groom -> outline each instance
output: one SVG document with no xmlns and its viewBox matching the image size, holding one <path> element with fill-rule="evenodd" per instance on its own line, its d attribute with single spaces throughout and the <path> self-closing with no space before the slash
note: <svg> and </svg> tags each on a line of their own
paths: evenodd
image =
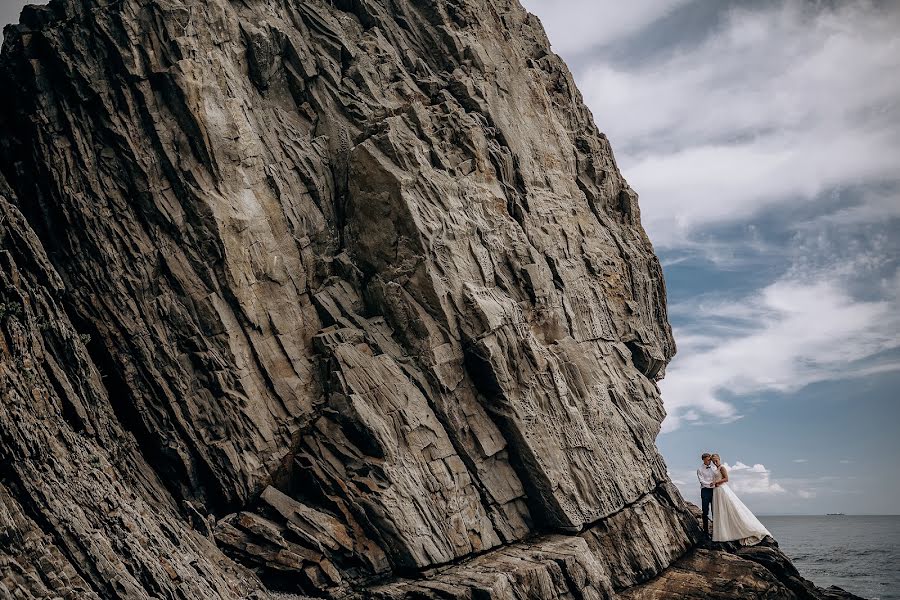
<svg viewBox="0 0 900 600">
<path fill-rule="evenodd" d="M 711 462 L 711 453 L 703 453 L 701 457 L 703 464 L 697 471 L 697 476 L 701 486 L 702 516 L 704 534 L 709 538 L 709 514 L 711 505 L 713 498 L 714 483 L 716 472 L 715 468 Z"/>
</svg>

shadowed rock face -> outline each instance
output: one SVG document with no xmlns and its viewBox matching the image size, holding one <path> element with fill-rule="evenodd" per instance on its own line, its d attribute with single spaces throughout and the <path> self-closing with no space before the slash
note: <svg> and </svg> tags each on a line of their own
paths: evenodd
<svg viewBox="0 0 900 600">
<path fill-rule="evenodd" d="M 0 118 L 0 263 L 0 389 L 0 476 L 0 589 L 16 596 L 218 598 L 266 597 L 267 588 L 335 597 L 606 598 L 657 575 L 692 546 L 698 532 L 653 445 L 663 414 L 656 381 L 674 352 L 661 268 L 640 225 L 636 194 L 624 182 L 565 65 L 552 52 L 539 22 L 513 1 L 451 0 L 234 0 L 55 0 L 47 7 L 26 9 L 20 26 L 7 29 L 0 67 L 3 112 Z"/>
</svg>

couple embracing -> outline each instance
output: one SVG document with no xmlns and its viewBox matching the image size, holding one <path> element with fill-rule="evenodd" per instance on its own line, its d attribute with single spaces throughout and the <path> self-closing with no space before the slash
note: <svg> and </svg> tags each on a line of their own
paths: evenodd
<svg viewBox="0 0 900 600">
<path fill-rule="evenodd" d="M 704 533 L 709 537 L 709 514 L 712 507 L 713 523 L 712 541 L 737 541 L 743 545 L 755 545 L 771 534 L 727 485 L 729 478 L 727 468 L 722 464 L 718 454 L 703 453 L 701 457 L 703 464 L 696 472 L 701 485 L 701 493 L 703 524 Z"/>
</svg>

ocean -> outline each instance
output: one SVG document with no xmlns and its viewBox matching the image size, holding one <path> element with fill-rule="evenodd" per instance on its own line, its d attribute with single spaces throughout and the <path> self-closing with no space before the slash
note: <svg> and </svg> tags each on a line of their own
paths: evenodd
<svg viewBox="0 0 900 600">
<path fill-rule="evenodd" d="M 802 575 L 821 587 L 836 585 L 850 592 L 871 600 L 900 600 L 900 516 L 760 516 L 759 518 L 777 540 L 782 551 L 790 557 Z"/>
</svg>

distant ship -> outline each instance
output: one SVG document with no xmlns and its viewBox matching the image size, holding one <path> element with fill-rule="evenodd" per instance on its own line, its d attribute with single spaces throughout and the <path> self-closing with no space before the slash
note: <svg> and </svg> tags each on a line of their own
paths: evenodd
<svg viewBox="0 0 900 600">
<path fill-rule="evenodd" d="M 827 513 L 826 516 L 845 516 L 845 513 L 841 513 Z"/>
</svg>

